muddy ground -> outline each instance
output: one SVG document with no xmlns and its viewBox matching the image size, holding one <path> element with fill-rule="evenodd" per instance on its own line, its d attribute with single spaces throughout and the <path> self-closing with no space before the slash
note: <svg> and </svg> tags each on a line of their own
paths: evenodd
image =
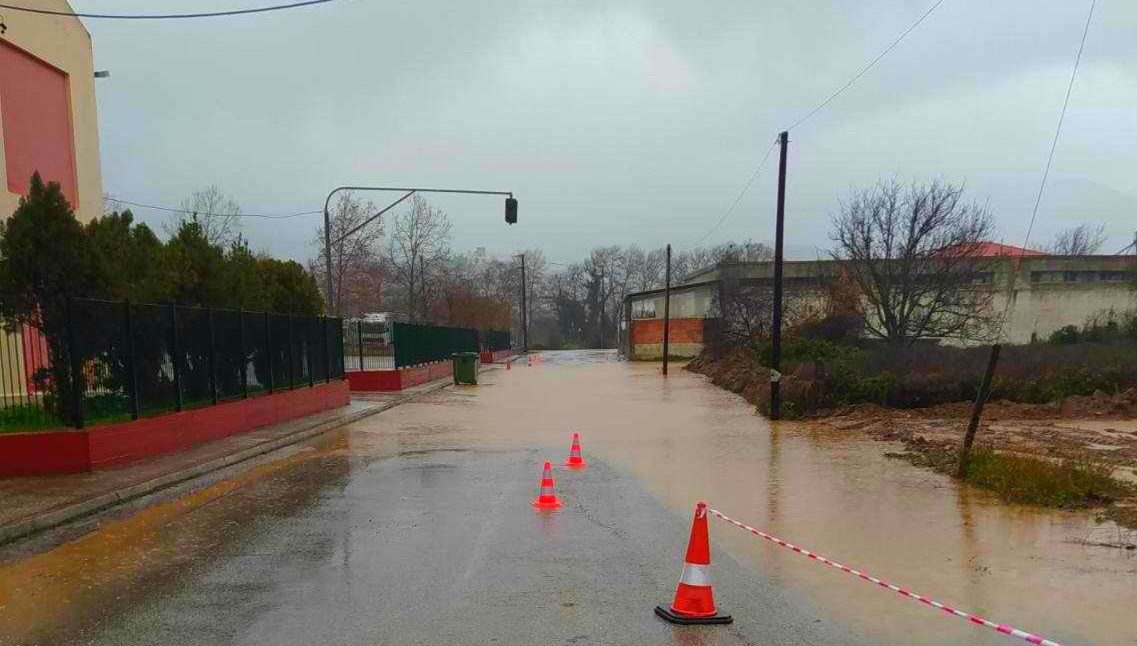
<svg viewBox="0 0 1137 646">
<path fill-rule="evenodd" d="M 1112 467 L 1114 478 L 1137 486 L 1137 388 L 1114 394 L 1099 392 L 1089 396 L 1076 396 L 1045 404 L 1029 404 L 997 400 L 986 403 L 977 437 L 977 444 L 1008 452 L 1051 459 L 1075 458 L 1088 459 Z M 903 443 L 905 450 L 888 454 L 932 469 L 951 472 L 973 407 L 972 402 L 962 401 L 915 409 L 894 409 L 872 404 L 861 404 L 813 413 L 801 424 L 822 425 L 836 430 L 862 432 L 878 440 Z M 768 376 L 764 369 L 737 355 L 716 362 L 696 360 L 687 365 L 687 369 L 706 375 L 716 385 L 739 394 L 751 403 L 758 404 L 765 395 Z M 1098 510 L 1104 515 L 1128 527 L 1137 529 L 1137 493 Z"/>
</svg>

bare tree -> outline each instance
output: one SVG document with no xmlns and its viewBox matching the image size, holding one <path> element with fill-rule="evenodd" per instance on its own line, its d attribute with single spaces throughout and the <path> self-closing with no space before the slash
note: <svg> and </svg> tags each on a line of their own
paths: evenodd
<svg viewBox="0 0 1137 646">
<path fill-rule="evenodd" d="M 199 223 L 207 240 L 211 243 L 227 248 L 235 241 L 239 233 L 241 208 L 235 199 L 221 191 L 215 184 L 194 192 L 180 203 L 180 209 L 185 213 L 177 213 L 163 228 L 172 236 L 184 222 L 193 221 Z"/>
<path fill-rule="evenodd" d="M 987 339 L 998 317 L 991 310 L 992 290 L 976 284 L 988 268 L 981 254 L 981 242 L 989 238 L 994 227 L 991 215 L 984 206 L 963 201 L 963 188 L 938 180 L 905 186 L 892 179 L 853 194 L 833 220 L 832 253 L 864 299 L 863 316 L 866 331 L 895 345 L 907 345 L 923 338 Z"/>
<path fill-rule="evenodd" d="M 724 243 L 710 247 L 701 247 L 680 251 L 673 255 L 672 266 L 673 282 L 681 282 L 687 280 L 695 272 L 711 268 L 722 262 L 764 262 L 773 259 L 773 250 L 766 244 L 748 239 L 744 241 Z"/>
<path fill-rule="evenodd" d="M 433 293 L 431 279 L 444 268 L 449 254 L 450 222 L 445 212 L 432 206 L 428 201 L 416 194 L 407 208 L 396 215 L 393 220 L 393 230 L 388 240 L 388 261 L 390 265 L 392 278 L 399 291 L 405 309 L 412 317 L 421 320 L 426 318 Z"/>
<path fill-rule="evenodd" d="M 665 248 L 653 249 L 647 252 L 634 245 L 625 248 L 625 262 L 630 290 L 639 291 L 646 291 L 663 284 L 665 278 L 666 258 Z"/>
<path fill-rule="evenodd" d="M 1069 256 L 1092 255 L 1097 253 L 1107 240 L 1104 222 L 1095 226 L 1089 223 L 1083 223 L 1077 226 L 1066 229 L 1056 234 L 1046 248 L 1050 254 Z"/>
<path fill-rule="evenodd" d="M 373 202 L 360 200 L 352 192 L 340 192 L 329 213 L 330 229 L 333 300 L 324 293 L 325 301 L 334 304 L 338 316 L 358 316 L 381 307 L 383 276 L 381 246 L 384 232 L 381 219 L 377 219 L 360 228 L 378 209 Z M 312 243 L 318 250 L 316 258 L 309 262 L 309 269 L 323 290 L 327 290 L 324 228 L 321 224 Z"/>
</svg>

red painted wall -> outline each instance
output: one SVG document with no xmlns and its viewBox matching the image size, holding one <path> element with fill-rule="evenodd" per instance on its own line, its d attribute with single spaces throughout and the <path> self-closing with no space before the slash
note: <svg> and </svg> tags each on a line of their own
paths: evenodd
<svg viewBox="0 0 1137 646">
<path fill-rule="evenodd" d="M 687 318 L 677 319 L 673 318 L 670 325 L 669 336 L 669 343 L 703 343 L 703 318 Z M 632 344 L 661 344 L 663 340 L 664 319 L 642 319 L 632 321 Z"/>
<path fill-rule="evenodd" d="M 452 361 L 446 360 L 417 366 L 391 370 L 347 371 L 347 379 L 352 392 L 391 391 L 398 391 L 435 380 L 452 376 L 453 372 Z"/>
<path fill-rule="evenodd" d="M 351 391 L 358 392 L 391 391 L 397 391 L 402 389 L 400 374 L 401 370 L 372 370 L 368 371 L 347 371 L 347 379 Z"/>
<path fill-rule="evenodd" d="M 78 208 L 78 198 L 69 81 L 65 73 L 5 42 L 0 40 L 0 116 L 4 134 L 4 151 L 9 192 L 25 195 L 31 175 L 38 170 L 45 181 L 58 181 L 73 208 Z"/>
<path fill-rule="evenodd" d="M 260 427 L 347 405 L 351 399 L 347 381 L 334 381 L 329 383 L 224 403 L 198 409 L 116 424 L 101 425 L 82 430 L 67 430 L 33 433 L 0 435 L 0 476 L 78 472 L 114 467 L 146 457 L 182 451 L 201 443 L 253 430 Z"/>
</svg>

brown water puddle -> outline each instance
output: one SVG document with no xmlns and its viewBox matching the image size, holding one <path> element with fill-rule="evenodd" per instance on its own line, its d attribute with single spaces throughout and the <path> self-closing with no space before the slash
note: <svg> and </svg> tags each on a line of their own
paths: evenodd
<svg viewBox="0 0 1137 646">
<path fill-rule="evenodd" d="M 1109 539 L 1117 527 L 1097 524 L 1087 515 L 1004 505 L 982 492 L 882 455 L 896 447 L 850 432 L 823 430 L 804 424 L 772 426 L 740 398 L 708 384 L 701 377 L 676 370 L 666 381 L 659 376 L 659 364 L 557 362 L 554 354 L 545 364 L 483 374 L 481 386 L 447 390 L 354 425 L 361 433 L 399 433 L 404 450 L 412 450 L 417 437 L 431 443 L 543 446 L 556 463 L 567 455 L 570 429 L 581 429 L 585 453 L 630 470 L 682 518 L 699 498 L 741 521 L 955 607 L 1073 644 L 1137 644 L 1137 617 L 1127 609 L 1137 606 L 1137 560 L 1132 552 L 1080 545 L 1080 539 Z M 712 544 L 755 572 L 806 591 L 828 614 L 885 643 L 910 644 L 1009 643 L 1015 640 L 973 626 L 772 545 L 718 521 L 712 527 Z"/>
</svg>

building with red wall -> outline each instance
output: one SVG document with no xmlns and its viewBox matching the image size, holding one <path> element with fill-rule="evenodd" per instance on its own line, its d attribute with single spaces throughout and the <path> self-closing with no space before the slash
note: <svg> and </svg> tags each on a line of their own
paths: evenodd
<svg viewBox="0 0 1137 646">
<path fill-rule="evenodd" d="M 103 194 L 99 158 L 98 128 L 91 37 L 78 18 L 4 10 L 3 19 L 6 28 L 0 36 L 0 217 L 6 217 L 17 207 L 20 196 L 25 195 L 32 174 L 38 170 L 45 181 L 58 181 L 80 220 L 88 220 L 101 214 Z M 65 0 L 24 0 L 20 5 L 69 13 L 72 9 Z"/>
</svg>

